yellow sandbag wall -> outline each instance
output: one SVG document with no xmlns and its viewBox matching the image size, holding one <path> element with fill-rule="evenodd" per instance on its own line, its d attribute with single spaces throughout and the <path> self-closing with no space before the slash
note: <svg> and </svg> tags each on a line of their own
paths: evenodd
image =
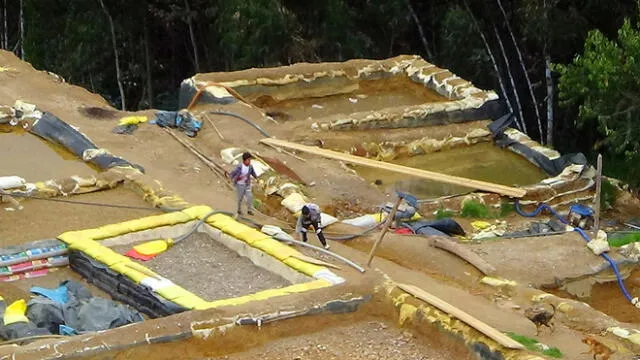
<svg viewBox="0 0 640 360">
<path fill-rule="evenodd" d="M 138 219 L 87 230 L 67 232 L 57 238 L 66 243 L 70 249 L 80 251 L 130 279 L 153 290 L 158 295 L 187 309 L 205 309 L 217 307 L 243 304 L 247 302 L 327 287 L 344 282 L 345 281 L 326 268 L 297 259 L 295 256 L 301 255 L 298 251 L 257 230 L 236 221 L 227 215 L 216 214 L 207 218 L 206 223 L 239 240 L 270 255 L 296 270 L 318 280 L 307 283 L 294 285 L 279 289 L 272 289 L 236 298 L 219 300 L 210 302 L 203 299 L 173 283 L 140 264 L 100 244 L 99 240 L 120 236 L 124 234 L 199 220 L 213 210 L 208 206 L 195 206 L 180 211 Z"/>
</svg>

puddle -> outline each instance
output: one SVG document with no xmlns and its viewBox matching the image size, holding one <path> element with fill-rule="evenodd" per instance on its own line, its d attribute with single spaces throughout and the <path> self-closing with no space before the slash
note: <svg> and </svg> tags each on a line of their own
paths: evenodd
<svg viewBox="0 0 640 360">
<path fill-rule="evenodd" d="M 94 172 L 90 166 L 64 149 L 49 143 L 30 133 L 14 131 L 8 133 L 2 132 L 12 128 L 2 127 L 0 131 L 0 176 L 16 175 L 24 178 L 28 181 L 42 181 L 55 178 L 89 174 Z"/>
<path fill-rule="evenodd" d="M 472 146 L 457 148 L 429 154 L 403 158 L 394 160 L 395 164 L 477 180 L 485 181 L 510 186 L 521 186 L 535 184 L 548 176 L 543 171 L 522 157 L 507 150 L 501 149 L 489 143 L 481 143 Z M 372 183 L 379 179 L 383 182 L 379 186 L 381 190 L 391 190 L 395 188 L 411 193 L 419 198 L 431 198 L 462 193 L 474 190 L 465 187 L 418 179 L 412 179 L 400 174 L 359 166 L 353 166 L 360 176 Z"/>
<path fill-rule="evenodd" d="M 356 90 L 346 94 L 339 94 L 320 97 L 310 97 L 280 101 L 274 101 L 270 96 L 261 96 L 255 103 L 269 112 L 276 112 L 278 120 L 284 121 L 299 120 L 304 120 L 310 117 L 316 119 L 338 114 L 349 114 L 360 112 L 376 111 L 387 108 L 403 106 L 407 107 L 427 103 L 451 101 L 424 86 L 413 82 L 405 77 L 396 76 L 391 78 L 378 80 L 363 80 L 358 82 Z"/>
</svg>

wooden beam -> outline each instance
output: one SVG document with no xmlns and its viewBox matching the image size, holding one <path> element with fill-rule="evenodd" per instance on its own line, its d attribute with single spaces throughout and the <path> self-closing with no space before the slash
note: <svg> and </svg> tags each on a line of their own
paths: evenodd
<svg viewBox="0 0 640 360">
<path fill-rule="evenodd" d="M 287 141 L 271 138 L 261 139 L 262 143 L 291 149 L 321 156 L 327 158 L 338 160 L 358 165 L 370 167 L 439 182 L 472 188 L 516 198 L 521 198 L 526 194 L 526 190 L 487 182 L 433 172 L 369 159 L 325 149 L 293 143 Z"/>
<path fill-rule="evenodd" d="M 442 311 L 447 313 L 463 322 L 490 338 L 506 348 L 523 350 L 525 347 L 505 334 L 458 308 L 431 294 L 422 289 L 412 285 L 402 284 L 396 284 L 399 288 L 421 300 L 426 302 Z"/>
</svg>

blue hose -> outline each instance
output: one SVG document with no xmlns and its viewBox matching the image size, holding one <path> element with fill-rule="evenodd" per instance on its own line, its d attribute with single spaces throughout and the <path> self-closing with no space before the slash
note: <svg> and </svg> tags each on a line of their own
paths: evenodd
<svg viewBox="0 0 640 360">
<path fill-rule="evenodd" d="M 560 221 L 565 224 L 568 224 L 568 221 L 561 216 L 547 204 L 540 204 L 536 210 L 530 213 L 523 211 L 520 207 L 519 201 L 517 199 L 515 202 L 515 209 L 518 214 L 525 217 L 534 217 L 540 214 L 544 209 L 548 210 L 552 214 Z M 634 300 L 627 290 L 623 282 L 623 280 L 615 261 L 605 253 L 603 253 L 599 256 L 601 256 L 609 263 L 612 268 L 617 280 L 618 285 L 624 296 L 628 301 L 635 305 L 636 305 Z M 592 240 L 589 237 L 584 231 L 584 230 L 578 227 L 574 227 L 574 231 L 578 232 L 583 238 L 583 239 L 588 242 Z"/>
</svg>

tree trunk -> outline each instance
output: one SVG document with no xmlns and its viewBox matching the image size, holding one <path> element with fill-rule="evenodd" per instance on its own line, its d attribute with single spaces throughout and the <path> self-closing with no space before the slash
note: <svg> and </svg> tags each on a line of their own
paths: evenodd
<svg viewBox="0 0 640 360">
<path fill-rule="evenodd" d="M 424 31 L 420 21 L 411 4 L 410 0 L 406 0 L 407 7 L 410 13 L 412 18 L 416 25 L 420 36 L 420 38 L 425 49 L 425 51 L 428 57 L 428 60 L 433 61 L 434 56 L 429 47 L 429 45 L 424 33 Z"/>
<path fill-rule="evenodd" d="M 551 70 L 551 60 L 548 52 L 545 56 L 545 74 L 547 90 L 547 132 L 546 145 L 553 147 L 553 137 L 554 121 L 553 116 L 554 88 Z"/>
<path fill-rule="evenodd" d="M 538 107 L 537 101 L 534 94 L 529 76 L 526 69 L 523 58 L 516 40 L 510 25 L 509 20 L 502 4 L 502 0 L 496 0 L 500 8 L 503 15 L 506 26 L 509 33 L 519 59 L 520 64 L 525 77 L 531 98 L 533 103 L 536 116 L 539 133 L 540 142 L 544 141 L 542 130 L 541 120 Z"/>
<path fill-rule="evenodd" d="M 112 45 L 114 53 L 116 72 L 116 78 L 118 85 L 121 97 L 121 110 L 124 111 L 126 110 L 126 103 L 124 90 L 122 80 L 118 53 L 117 49 L 115 29 L 114 25 L 113 20 L 105 5 L 103 0 L 99 0 L 101 6 L 109 22 L 110 29 L 111 35 Z"/>
<path fill-rule="evenodd" d="M 2 24 L 2 30 L 0 33 L 0 48 L 4 49 L 8 49 L 7 18 L 6 0 L 3 0 Z"/>
<path fill-rule="evenodd" d="M 493 25 L 495 35 L 502 53 L 506 68 L 507 72 L 512 88 L 512 89 L 518 110 L 521 123 L 520 127 L 523 133 L 527 134 L 526 122 L 524 120 L 521 103 L 519 97 L 516 86 L 515 87 L 515 82 L 510 69 L 510 64 L 505 50 L 497 29 L 495 25 Z"/>
<path fill-rule="evenodd" d="M 145 57 L 146 73 L 146 83 L 148 103 L 148 108 L 153 108 L 153 103 L 154 99 L 153 90 L 152 74 L 151 65 L 149 45 L 148 23 L 147 14 L 145 8 L 144 21 L 144 25 L 143 29 Z"/>
<path fill-rule="evenodd" d="M 480 27 L 479 23 L 473 14 L 467 2 L 465 0 L 464 4 L 469 14 L 473 21 L 474 26 L 478 32 L 483 42 L 486 51 L 489 56 L 497 78 L 499 82 L 500 89 L 508 109 L 512 115 L 514 110 L 510 100 L 507 94 L 505 85 L 503 80 L 496 60 L 494 55 L 484 34 Z M 520 128 L 520 124 L 516 121 L 515 123 L 518 128 Z"/>
<path fill-rule="evenodd" d="M 553 109 L 554 101 L 554 88 L 551 70 L 551 59 L 548 48 L 548 40 L 550 36 L 550 30 L 548 17 L 549 13 L 549 8 L 546 0 L 543 0 L 543 4 L 545 13 L 545 39 L 544 46 L 545 72 L 545 76 L 547 91 L 547 95 L 546 99 L 547 105 L 547 130 L 546 145 L 552 147 L 553 147 L 554 119 Z"/>
<path fill-rule="evenodd" d="M 26 59 L 25 58 L 24 47 L 24 17 L 23 0 L 20 0 L 19 7 L 20 5 L 20 20 L 19 18 L 20 24 L 20 55 L 22 60 Z"/>
<path fill-rule="evenodd" d="M 196 73 L 199 73 L 200 71 L 199 59 L 197 50 L 197 46 L 192 21 L 191 12 L 188 0 L 184 0 L 185 6 L 187 13 L 187 23 L 190 35 L 191 44 L 193 49 L 195 69 Z"/>
</svg>

